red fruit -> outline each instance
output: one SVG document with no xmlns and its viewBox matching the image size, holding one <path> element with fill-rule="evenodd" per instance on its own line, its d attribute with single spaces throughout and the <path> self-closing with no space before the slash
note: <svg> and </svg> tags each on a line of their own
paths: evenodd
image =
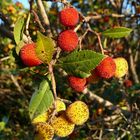
<svg viewBox="0 0 140 140">
<path fill-rule="evenodd" d="M 105 57 L 107 58 L 104 58 L 102 62 L 96 67 L 96 72 L 99 76 L 103 78 L 108 78 L 106 79 L 113 77 L 115 73 L 116 67 L 116 65 L 113 59 L 114 58 L 109 57 Z"/>
<path fill-rule="evenodd" d="M 62 32 L 61 32 L 58 37 L 58 44 L 61 49 L 67 52 L 73 51 L 77 46 L 78 44 L 78 37 L 76 33 L 72 30 L 66 30 Z"/>
<path fill-rule="evenodd" d="M 20 56 L 22 60 L 25 65 L 30 67 L 40 65 L 42 62 L 37 56 L 35 52 L 35 47 L 36 47 L 35 43 L 30 43 L 32 44 L 28 44 L 24 45 L 20 51 Z"/>
<path fill-rule="evenodd" d="M 69 7 L 71 8 L 66 8 L 62 10 L 59 14 L 59 19 L 61 24 L 68 27 L 73 27 L 74 26 L 78 23 L 79 19 L 79 14 L 77 10 L 73 8 Z"/>
<path fill-rule="evenodd" d="M 131 87 L 133 84 L 131 80 L 125 80 L 124 82 L 124 86 L 127 87 Z"/>
<path fill-rule="evenodd" d="M 85 89 L 86 85 L 86 78 L 81 78 L 73 76 L 69 76 L 68 78 L 69 86 L 74 90 L 78 92 L 81 92 Z"/>
</svg>

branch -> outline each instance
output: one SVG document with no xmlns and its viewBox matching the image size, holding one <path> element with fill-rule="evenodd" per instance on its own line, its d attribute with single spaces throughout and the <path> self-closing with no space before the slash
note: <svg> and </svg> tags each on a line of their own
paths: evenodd
<svg viewBox="0 0 140 140">
<path fill-rule="evenodd" d="M 42 19 L 44 23 L 48 28 L 48 30 L 47 30 L 49 35 L 51 36 L 51 34 L 50 23 L 47 15 L 43 4 L 42 1 L 43 0 L 36 0 L 38 8 L 41 14 Z"/>
<path fill-rule="evenodd" d="M 15 78 L 13 74 L 11 72 L 10 74 L 11 80 L 12 80 L 14 84 L 17 88 L 17 90 L 22 94 L 20 95 L 24 95 L 24 94 L 18 82 Z"/>
<path fill-rule="evenodd" d="M 106 17 L 119 18 L 139 18 L 140 16 L 140 14 L 133 14 L 129 15 L 119 14 L 112 13 L 114 14 L 103 14 L 101 15 L 97 14 L 99 15 L 87 16 L 85 17 L 87 22 L 92 19 L 96 20 Z"/>
<path fill-rule="evenodd" d="M 130 69 L 132 73 L 134 81 L 136 82 L 134 83 L 139 83 L 139 79 L 136 71 L 134 60 L 132 53 L 132 51 L 130 47 L 128 51 L 130 56 L 129 57 L 130 65 Z"/>
<path fill-rule="evenodd" d="M 104 104 L 105 107 L 110 107 L 114 106 L 111 102 L 106 100 L 95 94 L 87 89 L 85 89 L 84 92 L 84 94 L 88 94 L 91 100 L 92 100 L 96 99 L 99 103 Z"/>
<path fill-rule="evenodd" d="M 41 23 L 41 22 L 37 14 L 33 9 L 32 12 L 34 14 L 35 20 L 38 24 L 43 33 L 45 33 L 45 29 Z"/>
<path fill-rule="evenodd" d="M 115 0 L 109 0 L 113 7 L 114 6 L 116 9 L 117 7 L 117 6 L 114 1 Z"/>
</svg>

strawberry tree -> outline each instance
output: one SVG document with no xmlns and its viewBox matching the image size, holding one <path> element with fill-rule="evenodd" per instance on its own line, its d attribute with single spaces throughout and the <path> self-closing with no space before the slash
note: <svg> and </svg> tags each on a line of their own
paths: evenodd
<svg viewBox="0 0 140 140">
<path fill-rule="evenodd" d="M 127 59 L 120 55 L 116 56 L 116 54 L 111 50 L 106 49 L 109 42 L 116 40 L 127 39 L 132 31 L 132 29 L 124 26 L 119 26 L 109 27 L 106 29 L 99 30 L 100 26 L 96 23 L 98 30 L 94 26 L 94 22 L 98 22 L 98 19 L 103 19 L 103 23 L 108 23 L 111 18 L 121 18 L 121 15 L 115 15 L 111 14 L 103 15 L 102 16 L 95 13 L 86 14 L 77 8 L 73 3 L 66 0 L 55 0 L 51 2 L 52 6 L 58 6 L 58 11 L 53 12 L 54 16 L 58 12 L 54 19 L 49 15 L 53 14 L 46 11 L 46 6 L 42 0 L 36 0 L 36 5 L 33 0 L 29 0 L 30 6 L 26 16 L 20 16 L 15 23 L 13 31 L 16 46 L 15 50 L 16 54 L 21 61 L 23 67 L 27 67 L 31 70 L 38 68 L 40 72 L 43 68 L 43 72 L 38 75 L 41 80 L 38 87 L 31 97 L 28 110 L 31 122 L 34 129 L 34 139 L 39 140 L 51 140 L 55 137 L 64 137 L 71 136 L 76 128 L 86 126 L 91 127 L 92 119 L 97 117 L 93 115 L 91 102 L 96 99 L 96 103 L 100 104 L 109 110 L 113 111 L 117 114 L 112 117 L 119 117 L 120 120 L 124 119 L 127 120 L 123 109 L 97 94 L 92 91 L 92 85 L 104 81 L 107 83 L 112 80 L 120 81 L 128 76 L 129 67 Z M 63 88 L 63 90 L 69 91 L 72 93 L 71 98 L 60 94 L 58 89 L 66 85 L 67 89 Z M 100 108 L 96 111 L 96 115 L 102 115 L 104 109 Z M 94 46 L 89 46 L 88 42 L 96 42 L 95 49 Z M 9 6 L 8 10 L 14 13 L 14 8 Z M 32 25 L 36 26 L 36 28 L 31 30 Z M 57 23 L 54 31 L 52 24 L 54 25 Z M 118 6 L 112 2 L 111 3 L 114 7 Z M 134 75 L 135 70 L 131 69 Z M 60 82 L 63 78 L 65 82 Z M 78 1 L 80 6 L 81 1 Z M 76 95 L 76 98 L 72 98 Z M 105 118 L 107 123 L 107 118 Z"/>
</svg>

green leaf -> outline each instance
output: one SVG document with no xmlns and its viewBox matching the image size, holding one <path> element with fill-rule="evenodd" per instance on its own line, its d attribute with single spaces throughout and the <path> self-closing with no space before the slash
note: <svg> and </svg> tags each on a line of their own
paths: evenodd
<svg viewBox="0 0 140 140">
<path fill-rule="evenodd" d="M 121 38 L 127 36 L 131 33 L 132 29 L 124 27 L 119 27 L 115 28 L 109 29 L 101 33 L 104 35 L 104 36 L 112 38 Z"/>
<path fill-rule="evenodd" d="M 55 45 L 53 40 L 49 37 L 44 36 L 44 35 L 39 32 L 37 34 L 37 40 L 36 47 L 37 45 L 36 49 L 36 53 L 39 59 L 43 61 L 44 63 L 48 63 L 52 60 L 53 52 L 54 54 L 54 49 Z"/>
<path fill-rule="evenodd" d="M 24 41 L 21 40 L 17 45 L 16 48 L 16 54 L 19 55 L 21 48 L 25 45 Z"/>
<path fill-rule="evenodd" d="M 23 32 L 25 23 L 25 18 L 21 17 L 22 18 L 19 18 L 15 24 L 14 31 L 14 38 L 17 45 L 22 39 Z"/>
<path fill-rule="evenodd" d="M 90 75 L 90 71 L 96 67 L 102 60 L 105 56 L 99 53 L 93 52 L 95 51 L 87 50 L 83 50 L 81 51 L 77 51 L 73 52 L 65 57 L 61 58 L 59 62 L 58 66 L 62 67 L 67 73 L 80 77 L 85 78 L 83 77 L 88 77 Z"/>
<path fill-rule="evenodd" d="M 39 88 L 32 96 L 29 106 L 29 113 L 31 120 L 41 114 L 47 111 L 52 104 L 54 99 L 53 100 L 53 95 L 51 89 L 50 91 L 49 81 L 47 80 L 43 80 L 40 84 Z"/>
</svg>

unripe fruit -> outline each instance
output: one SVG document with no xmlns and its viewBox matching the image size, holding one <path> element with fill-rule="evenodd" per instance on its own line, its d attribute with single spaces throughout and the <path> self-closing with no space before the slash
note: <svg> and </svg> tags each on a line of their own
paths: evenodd
<svg viewBox="0 0 140 140">
<path fill-rule="evenodd" d="M 88 83 L 96 84 L 100 79 L 101 78 L 97 75 L 95 70 L 92 70 L 91 72 L 91 76 L 88 77 L 87 80 Z"/>
<path fill-rule="evenodd" d="M 110 78 L 114 76 L 116 69 L 116 65 L 113 59 L 114 58 L 109 57 L 105 57 L 107 58 L 104 58 L 100 64 L 96 67 L 96 71 L 97 75 L 103 78 Z"/>
<path fill-rule="evenodd" d="M 125 59 L 121 57 L 117 58 L 114 59 L 114 60 L 116 64 L 116 66 L 115 77 L 120 78 L 124 76 L 126 73 L 127 75 L 128 69 L 128 64 L 126 60 L 127 59 Z"/>
<path fill-rule="evenodd" d="M 47 122 L 47 121 L 49 118 L 49 114 L 50 113 L 46 112 L 42 114 L 37 116 L 37 117 L 33 119 L 32 123 L 34 124 L 42 122 Z"/>
<path fill-rule="evenodd" d="M 71 7 L 70 8 L 66 8 L 62 10 L 59 14 L 59 19 L 61 24 L 68 27 L 72 27 L 76 25 L 78 23 L 79 19 L 79 14 L 77 10 Z"/>
<path fill-rule="evenodd" d="M 69 119 L 68 121 L 65 115 L 65 114 L 60 115 L 62 116 L 56 117 L 54 119 L 54 121 L 53 119 L 51 124 L 54 129 L 56 135 L 60 137 L 65 137 L 69 135 L 73 132 L 75 125 L 73 123 L 69 122 Z"/>
<path fill-rule="evenodd" d="M 56 112 L 58 112 L 66 110 L 66 106 L 65 103 L 60 100 L 56 100 Z"/>
<path fill-rule="evenodd" d="M 36 48 L 35 43 L 30 43 L 32 44 L 28 44 L 24 45 L 20 51 L 20 56 L 22 60 L 25 65 L 30 67 L 40 65 L 42 62 L 37 56 L 35 52 L 35 46 Z"/>
<path fill-rule="evenodd" d="M 40 123 L 36 125 L 36 129 L 35 133 L 36 131 L 35 136 L 35 140 L 52 140 L 54 136 L 54 130 L 52 126 L 46 123 Z"/>
<path fill-rule="evenodd" d="M 72 30 L 66 30 L 62 32 L 61 32 L 58 37 L 58 44 L 60 48 L 64 51 L 69 52 L 73 51 L 75 48 L 76 50 L 76 48 L 78 44 L 78 37 L 76 33 Z"/>
<path fill-rule="evenodd" d="M 73 76 L 69 76 L 68 78 L 69 86 L 74 90 L 77 92 L 81 92 L 85 89 L 86 85 L 86 78 L 81 78 Z"/>
<path fill-rule="evenodd" d="M 88 120 L 89 116 L 89 111 L 88 107 L 84 102 L 80 101 L 75 101 L 75 102 L 68 106 L 67 110 L 66 111 L 66 115 L 71 122 L 77 125 L 82 125 L 83 124 Z"/>
</svg>

